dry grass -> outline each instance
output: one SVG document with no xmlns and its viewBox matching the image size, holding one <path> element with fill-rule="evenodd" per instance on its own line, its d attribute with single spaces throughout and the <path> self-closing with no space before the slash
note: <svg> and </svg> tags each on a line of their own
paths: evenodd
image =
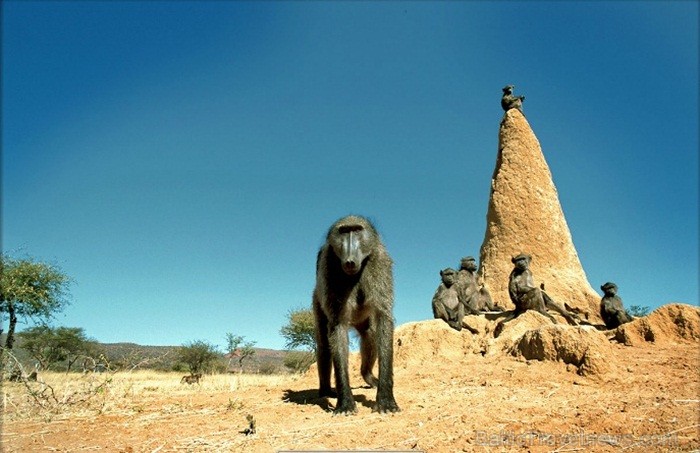
<svg viewBox="0 0 700 453">
<path fill-rule="evenodd" d="M 85 374 L 49 372 L 40 373 L 38 382 L 4 382 L 2 388 L 2 407 L 6 421 L 37 418 L 46 420 L 92 413 L 122 413 L 126 410 L 138 412 L 138 408 L 147 401 L 176 396 L 184 397 L 221 392 L 232 392 L 251 388 L 275 386 L 290 379 L 290 375 L 219 374 L 221 375 L 204 375 L 199 384 L 181 384 L 182 373 L 139 370 L 137 371 L 95 374 Z"/>
</svg>

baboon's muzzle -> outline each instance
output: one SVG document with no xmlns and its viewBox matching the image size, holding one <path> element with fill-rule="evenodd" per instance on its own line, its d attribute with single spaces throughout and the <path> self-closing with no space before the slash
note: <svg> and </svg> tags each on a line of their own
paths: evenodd
<svg viewBox="0 0 700 453">
<path fill-rule="evenodd" d="M 358 273 L 361 267 L 362 259 L 363 259 L 360 246 L 360 238 L 358 232 L 350 231 L 344 236 L 342 243 L 342 247 L 340 259 L 342 268 L 345 273 L 349 275 L 354 275 Z"/>
</svg>

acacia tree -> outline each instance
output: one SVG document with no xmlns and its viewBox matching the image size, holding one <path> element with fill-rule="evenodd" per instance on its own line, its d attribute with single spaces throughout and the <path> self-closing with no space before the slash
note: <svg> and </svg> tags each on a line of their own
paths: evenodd
<svg viewBox="0 0 700 453">
<path fill-rule="evenodd" d="M 13 349 L 15 329 L 19 317 L 26 319 L 35 319 L 46 321 L 54 314 L 62 310 L 68 303 L 67 297 L 70 278 L 57 266 L 28 259 L 14 259 L 0 254 L 0 315 L 7 313 L 9 320 L 5 349 Z M 0 334 L 2 331 L 2 316 L 0 316 Z"/>
<path fill-rule="evenodd" d="M 39 325 L 25 330 L 16 334 L 21 340 L 21 348 L 29 352 L 32 357 L 38 361 L 42 369 L 47 369 L 54 364 L 66 361 L 67 373 L 80 357 L 87 357 L 94 352 L 95 342 L 89 339 L 82 328 L 60 327 L 54 328 L 44 325 Z"/>
<path fill-rule="evenodd" d="M 284 361 L 285 366 L 295 371 L 300 372 L 306 371 L 315 360 L 316 343 L 315 338 L 314 316 L 312 309 L 296 309 L 288 312 L 288 323 L 280 329 L 280 333 L 286 340 L 285 347 L 290 350 L 286 355 Z"/>
<path fill-rule="evenodd" d="M 649 314 L 650 309 L 651 308 L 647 306 L 631 305 L 627 310 L 628 314 L 635 317 L 643 317 Z"/>
<path fill-rule="evenodd" d="M 315 351 L 316 347 L 315 336 L 315 323 L 313 313 L 311 309 L 296 309 L 288 312 L 288 323 L 280 329 L 280 334 L 286 339 L 286 348 L 291 349 L 295 349 L 302 348 L 311 351 Z"/>
<path fill-rule="evenodd" d="M 217 348 L 217 347 L 201 340 L 198 340 L 182 345 L 178 351 L 178 360 L 186 364 L 189 368 L 191 374 L 193 375 L 210 369 L 215 361 L 221 356 Z"/>
<path fill-rule="evenodd" d="M 236 358 L 238 362 L 240 372 L 242 373 L 243 365 L 243 361 L 253 356 L 256 352 L 253 346 L 257 343 L 254 341 L 243 342 L 244 338 L 243 336 L 235 335 L 232 333 L 226 333 L 226 339 L 227 345 L 226 347 L 229 360 L 229 368 L 233 359 Z"/>
</svg>

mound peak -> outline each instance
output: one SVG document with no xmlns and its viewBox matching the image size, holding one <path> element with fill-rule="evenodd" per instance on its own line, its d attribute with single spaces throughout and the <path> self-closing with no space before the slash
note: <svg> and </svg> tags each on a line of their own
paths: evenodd
<svg viewBox="0 0 700 453">
<path fill-rule="evenodd" d="M 529 253 L 533 258 L 531 267 L 537 284 L 545 283 L 547 292 L 552 298 L 584 312 L 592 320 L 599 318 L 598 309 L 600 297 L 590 285 L 581 264 L 559 201 L 558 194 L 538 140 L 523 114 L 518 109 L 511 109 L 505 113 L 500 126 L 498 156 L 493 176 L 487 216 L 487 226 L 480 252 L 480 276 L 498 304 L 508 308 L 512 308 L 507 289 L 509 276 L 512 269 L 511 258 L 521 252 Z"/>
</svg>

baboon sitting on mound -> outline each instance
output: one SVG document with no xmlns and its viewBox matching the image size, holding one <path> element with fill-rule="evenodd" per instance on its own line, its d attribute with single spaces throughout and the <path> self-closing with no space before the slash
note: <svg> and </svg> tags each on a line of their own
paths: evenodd
<svg viewBox="0 0 700 453">
<path fill-rule="evenodd" d="M 495 306 L 487 289 L 483 285 L 479 288 L 476 275 L 477 266 L 474 258 L 470 256 L 462 258 L 460 265 L 460 269 L 457 275 L 457 290 L 460 302 L 464 307 L 465 314 L 478 314 L 487 311 L 503 311 L 499 307 Z"/>
<path fill-rule="evenodd" d="M 528 310 L 535 310 L 551 319 L 554 323 L 558 322 L 546 310 L 551 309 L 561 314 L 569 324 L 574 325 L 578 324 L 562 305 L 554 301 L 539 288 L 535 286 L 532 273 L 529 268 L 531 256 L 526 254 L 521 253 L 510 260 L 514 263 L 514 268 L 509 277 L 509 293 L 511 300 L 516 307 L 511 318 L 516 317 Z"/>
<path fill-rule="evenodd" d="M 622 299 L 617 294 L 618 289 L 616 283 L 608 282 L 601 286 L 601 290 L 604 292 L 604 296 L 601 301 L 600 310 L 600 315 L 608 329 L 614 329 L 625 323 L 631 322 L 632 318 L 626 311 L 623 306 Z"/>
<path fill-rule="evenodd" d="M 464 307 L 459 301 L 456 286 L 456 273 L 454 269 L 447 268 L 439 272 L 442 280 L 432 299 L 432 306 L 434 318 L 443 320 L 451 327 L 458 331 L 462 331 L 462 320 L 464 316 Z"/>
<path fill-rule="evenodd" d="M 360 334 L 361 373 L 367 384 L 377 388 L 376 403 L 373 410 L 382 413 L 399 411 L 393 392 L 393 283 L 392 262 L 374 226 L 365 217 L 349 216 L 336 221 L 329 229 L 325 243 L 318 252 L 316 270 L 317 278 L 313 296 L 313 304 L 320 397 L 334 396 L 330 386 L 331 364 L 335 372 L 335 387 L 337 399 L 335 414 L 348 414 L 356 412 L 356 405 L 350 388 L 348 368 L 348 330 L 351 325 Z M 377 358 L 379 363 L 378 380 L 371 372 Z"/>
</svg>

